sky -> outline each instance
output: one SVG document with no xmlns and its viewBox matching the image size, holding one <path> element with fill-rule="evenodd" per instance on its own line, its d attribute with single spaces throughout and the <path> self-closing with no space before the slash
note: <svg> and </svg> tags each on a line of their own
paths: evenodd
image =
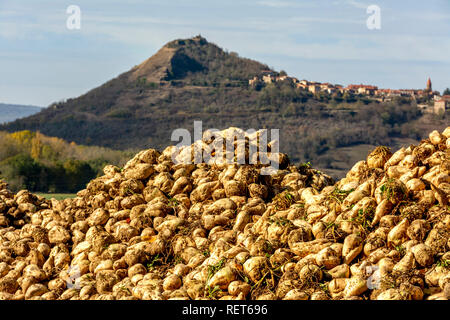
<svg viewBox="0 0 450 320">
<path fill-rule="evenodd" d="M 54 102 L 76 97 L 130 69 L 155 53 L 158 49 L 171 40 L 192 37 L 199 34 L 223 48 L 264 63 L 277 70 L 284 70 L 290 75 L 302 79 L 346 85 L 363 83 L 385 88 L 424 88 L 428 77 L 432 80 L 434 90 L 442 91 L 450 85 L 450 0 L 297 0 L 229 0 L 225 1 L 205 0 L 130 0 L 126 1 L 106 0 L 0 0 L 0 102 L 7 103 L 47 106 Z M 67 21 L 74 22 L 73 12 L 66 11 L 72 4 L 80 8 L 80 29 L 67 28 Z M 367 20 L 379 22 L 379 28 L 368 28 Z M 380 10 L 374 21 L 374 11 L 366 11 L 374 4 Z"/>
</svg>

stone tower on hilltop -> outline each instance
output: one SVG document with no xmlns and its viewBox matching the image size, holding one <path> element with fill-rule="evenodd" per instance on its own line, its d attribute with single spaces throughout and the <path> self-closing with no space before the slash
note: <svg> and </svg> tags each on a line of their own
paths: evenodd
<svg viewBox="0 0 450 320">
<path fill-rule="evenodd" d="M 432 85 L 431 80 L 429 77 L 427 81 L 426 91 L 431 92 L 432 92 Z"/>
</svg>

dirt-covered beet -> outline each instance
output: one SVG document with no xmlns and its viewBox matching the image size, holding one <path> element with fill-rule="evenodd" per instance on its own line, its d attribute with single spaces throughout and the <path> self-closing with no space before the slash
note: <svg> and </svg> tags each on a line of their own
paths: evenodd
<svg viewBox="0 0 450 320">
<path fill-rule="evenodd" d="M 173 146 L 161 152 L 152 149 L 141 151 L 122 168 L 109 165 L 104 168 L 104 175 L 93 180 L 72 199 L 50 201 L 24 190 L 14 194 L 7 189 L 7 184 L 0 181 L 0 300 L 44 299 L 49 300 L 120 300 L 219 299 L 352 300 L 356 299 L 389 300 L 447 300 L 450 293 L 450 151 L 450 127 L 441 133 L 434 131 L 417 146 L 403 148 L 393 153 L 387 147 L 378 147 L 349 171 L 346 177 L 335 183 L 330 177 L 306 165 L 296 166 L 290 164 L 287 155 L 280 154 L 280 169 L 273 175 L 262 175 L 261 170 L 266 166 L 259 164 L 228 164 L 222 160 L 199 164 L 181 164 L 172 162 Z M 195 143 L 214 153 L 212 141 L 199 141 Z M 178 156 L 188 158 L 196 153 L 186 147 Z M 221 132 L 224 136 L 230 133 L 231 128 Z"/>
</svg>

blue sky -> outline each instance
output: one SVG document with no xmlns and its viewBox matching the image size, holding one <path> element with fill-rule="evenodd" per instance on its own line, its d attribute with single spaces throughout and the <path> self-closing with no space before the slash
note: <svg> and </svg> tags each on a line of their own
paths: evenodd
<svg viewBox="0 0 450 320">
<path fill-rule="evenodd" d="M 432 79 L 434 89 L 441 91 L 450 86 L 450 0 L 362 0 L 229 0 L 225 1 L 205 0 L 152 1 L 142 0 L 117 1 L 113 0 L 39 0 L 0 0 L 0 102 L 46 106 L 55 101 L 78 96 L 138 64 L 153 54 L 162 46 L 173 39 L 190 37 L 200 34 L 225 49 L 237 52 L 242 56 L 257 60 L 302 79 L 343 84 L 358 83 L 372 84 L 384 88 L 423 88 L 428 77 Z M 81 8 L 81 30 L 70 30 L 66 28 L 67 7 L 74 4 Z M 365 11 L 369 5 L 378 5 L 381 10 L 381 30 L 369 30 L 365 24 L 369 14 Z"/>
</svg>

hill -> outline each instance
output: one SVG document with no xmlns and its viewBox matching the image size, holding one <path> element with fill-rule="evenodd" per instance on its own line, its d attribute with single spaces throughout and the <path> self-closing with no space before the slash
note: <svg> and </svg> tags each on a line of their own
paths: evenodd
<svg viewBox="0 0 450 320">
<path fill-rule="evenodd" d="M 40 107 L 24 105 L 20 105 L 8 104 L 0 103 L 0 124 L 13 121 L 17 119 L 29 116 L 37 113 L 42 110 Z"/>
<path fill-rule="evenodd" d="M 147 60 L 115 78 L 77 98 L 54 104 L 35 115 L 0 126 L 0 130 L 12 132 L 23 130 L 39 131 L 50 136 L 55 136 L 84 145 L 98 145 L 116 149 L 139 148 L 151 147 L 161 149 L 174 143 L 170 140 L 172 131 L 178 128 L 185 128 L 192 131 L 194 120 L 203 120 L 203 129 L 212 128 L 222 129 L 233 126 L 245 129 L 280 128 L 280 151 L 289 154 L 294 162 L 312 162 L 316 168 L 333 170 L 335 177 L 339 177 L 352 166 L 352 158 L 339 156 L 340 148 L 357 147 L 357 158 L 367 156 L 360 145 L 374 146 L 379 144 L 396 147 L 395 139 L 413 139 L 417 141 L 424 137 L 425 127 L 431 127 L 442 130 L 448 122 L 448 114 L 439 119 L 432 116 L 422 116 L 414 100 L 400 97 L 393 101 L 385 103 L 370 100 L 362 96 L 318 93 L 314 94 L 297 88 L 286 81 L 255 88 L 248 85 L 248 80 L 270 68 L 266 65 L 240 56 L 236 53 L 226 51 L 198 36 L 193 38 L 171 41 Z M 334 160 L 335 156 L 342 158 L 337 165 Z"/>
</svg>

